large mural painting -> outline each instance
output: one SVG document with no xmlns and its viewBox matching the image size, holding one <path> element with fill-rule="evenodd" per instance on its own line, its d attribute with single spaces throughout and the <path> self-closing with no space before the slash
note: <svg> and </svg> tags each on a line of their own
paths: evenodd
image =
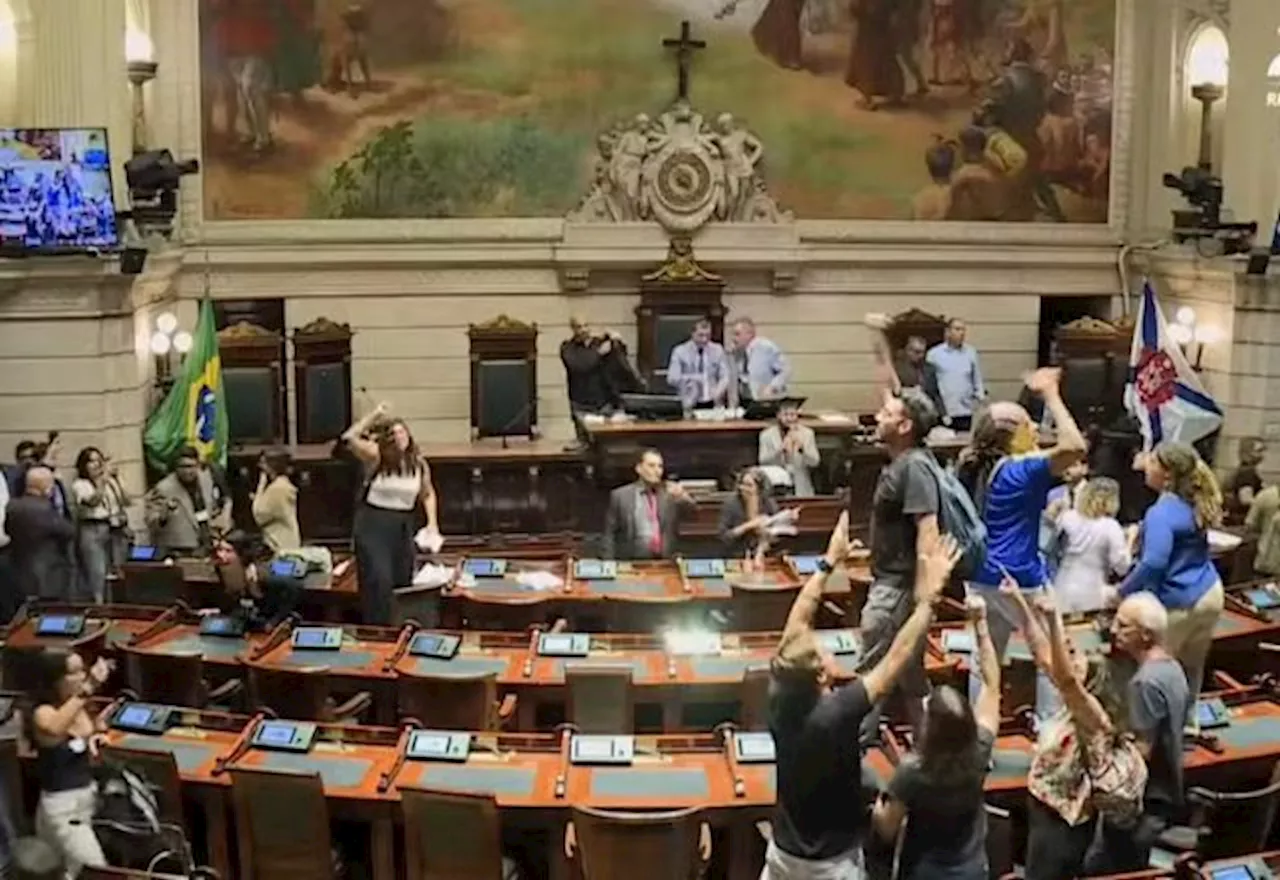
<svg viewBox="0 0 1280 880">
<path fill-rule="evenodd" d="M 667 109 L 677 93 L 674 53 L 663 45 L 687 19 L 707 46 L 695 53 L 690 80 L 690 101 L 710 121 L 730 117 L 762 146 L 756 162 L 779 205 L 804 218 L 1100 223 L 1108 218 L 1116 0 L 200 0 L 205 217 L 211 220 L 558 216 L 574 209 L 596 175 L 602 134 Z"/>
</svg>

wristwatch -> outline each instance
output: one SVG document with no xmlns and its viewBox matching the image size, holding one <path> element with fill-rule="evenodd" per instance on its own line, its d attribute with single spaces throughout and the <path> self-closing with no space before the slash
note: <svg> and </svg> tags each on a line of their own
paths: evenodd
<svg viewBox="0 0 1280 880">
<path fill-rule="evenodd" d="M 818 561 L 816 566 L 818 570 L 825 574 L 832 574 L 834 567 L 825 557 L 821 557 Z"/>
</svg>

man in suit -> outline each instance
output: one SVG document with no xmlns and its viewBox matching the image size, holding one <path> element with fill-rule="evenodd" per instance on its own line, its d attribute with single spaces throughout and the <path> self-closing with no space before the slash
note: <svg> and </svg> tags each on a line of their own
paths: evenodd
<svg viewBox="0 0 1280 880">
<path fill-rule="evenodd" d="M 145 517 L 153 543 L 167 553 L 187 556 L 208 554 L 212 547 L 213 532 L 226 532 L 229 526 L 230 504 L 217 490 L 211 470 L 202 466 L 197 450 L 185 446 L 178 452 L 172 472 L 157 483 L 147 495 Z"/>
<path fill-rule="evenodd" d="M 74 573 L 71 563 L 70 546 L 75 537 L 75 526 L 53 506 L 55 479 L 51 470 L 43 465 L 35 465 L 25 470 L 24 495 L 10 500 L 6 509 L 5 528 L 11 540 L 11 560 L 20 592 L 23 598 L 36 597 L 71 601 Z"/>
<path fill-rule="evenodd" d="M 679 483 L 663 482 L 664 468 L 662 456 L 657 450 L 649 449 L 642 453 L 635 467 L 637 481 L 612 490 L 607 510 L 603 538 L 602 556 L 606 559 L 635 560 L 671 558 L 678 545 L 680 519 L 696 504 Z"/>
<path fill-rule="evenodd" d="M 918 387 L 925 393 L 938 411 L 942 412 L 943 404 L 938 385 L 937 368 L 926 359 L 928 347 L 925 339 L 919 336 L 912 336 L 907 341 L 902 353 L 894 362 L 895 371 L 900 383 L 901 387 Z"/>
</svg>

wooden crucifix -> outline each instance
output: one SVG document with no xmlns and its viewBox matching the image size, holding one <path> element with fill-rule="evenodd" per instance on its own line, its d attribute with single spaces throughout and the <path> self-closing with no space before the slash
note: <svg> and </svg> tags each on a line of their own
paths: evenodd
<svg viewBox="0 0 1280 880">
<path fill-rule="evenodd" d="M 694 51 L 706 48 L 707 44 L 705 40 L 693 39 L 691 35 L 691 26 L 689 20 L 683 20 L 681 24 L 680 36 L 676 38 L 663 38 L 663 48 L 675 49 L 678 77 L 678 89 L 677 100 L 686 102 L 689 100 L 690 69 Z"/>
</svg>

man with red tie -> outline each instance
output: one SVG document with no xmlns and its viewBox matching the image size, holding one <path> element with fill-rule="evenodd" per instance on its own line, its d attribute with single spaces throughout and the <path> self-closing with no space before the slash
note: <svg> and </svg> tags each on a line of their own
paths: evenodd
<svg viewBox="0 0 1280 880">
<path fill-rule="evenodd" d="M 602 558 L 624 560 L 662 559 L 673 556 L 677 548 L 680 521 L 684 514 L 695 506 L 695 502 L 678 483 L 663 482 L 664 469 L 662 456 L 656 449 L 643 451 L 635 467 L 638 480 L 613 490 L 610 497 L 603 535 Z"/>
</svg>

